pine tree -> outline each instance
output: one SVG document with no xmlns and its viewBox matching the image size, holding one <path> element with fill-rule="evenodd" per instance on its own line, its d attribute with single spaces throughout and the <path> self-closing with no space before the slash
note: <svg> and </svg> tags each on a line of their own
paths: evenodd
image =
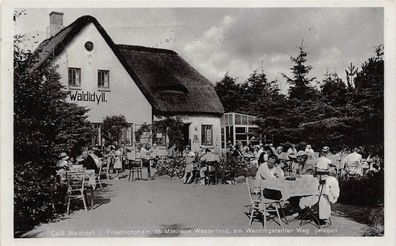
<svg viewBox="0 0 396 246">
<path fill-rule="evenodd" d="M 242 90 L 238 84 L 236 84 L 236 79 L 231 77 L 230 77 L 227 72 L 222 80 L 218 81 L 215 85 L 215 89 L 222 103 L 225 110 L 225 112 L 231 112 L 238 111 L 243 104 L 242 101 L 242 93 L 241 95 Z"/>
<path fill-rule="evenodd" d="M 307 77 L 309 73 L 313 66 L 306 65 L 307 59 L 307 53 L 301 45 L 299 48 L 299 53 L 297 57 L 290 57 L 291 61 L 295 64 L 290 69 L 293 75 L 292 79 L 283 73 L 283 76 L 287 81 L 290 85 L 289 90 L 289 98 L 291 99 L 306 100 L 313 99 L 317 94 L 315 89 L 311 86 L 311 82 L 315 80 L 315 77 L 311 78 Z"/>
</svg>

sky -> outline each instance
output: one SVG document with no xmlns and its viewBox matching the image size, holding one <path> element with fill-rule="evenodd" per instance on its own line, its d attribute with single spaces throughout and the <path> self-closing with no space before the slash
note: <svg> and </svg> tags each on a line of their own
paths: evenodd
<svg viewBox="0 0 396 246">
<path fill-rule="evenodd" d="M 308 53 L 307 64 L 313 67 L 309 76 L 322 80 L 326 72 L 335 73 L 345 80 L 345 70 L 351 62 L 358 67 L 370 57 L 375 55 L 374 48 L 384 42 L 384 26 L 383 22 L 384 12 L 382 8 L 347 8 L 342 8 L 150 8 L 102 9 L 29 9 L 15 21 L 15 32 L 27 34 L 27 47 L 33 49 L 46 38 L 46 31 L 49 21 L 49 13 L 55 11 L 64 12 L 64 25 L 66 26 L 82 15 L 90 15 L 96 18 L 108 33 L 115 43 L 172 49 L 176 52 L 213 83 L 220 80 L 227 73 L 240 83 L 245 81 L 254 70 L 263 71 L 269 80 L 277 79 L 282 92 L 286 93 L 288 86 L 282 74 L 290 75 L 291 62 L 289 57 L 298 55 L 298 47 L 302 44 Z"/>
</svg>

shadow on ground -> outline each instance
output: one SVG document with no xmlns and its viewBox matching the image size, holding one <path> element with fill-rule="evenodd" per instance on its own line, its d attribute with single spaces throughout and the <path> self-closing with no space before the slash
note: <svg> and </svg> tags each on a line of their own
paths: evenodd
<svg viewBox="0 0 396 246">
<path fill-rule="evenodd" d="M 337 203 L 332 205 L 332 215 L 348 218 L 359 223 L 365 224 L 367 223 L 368 215 L 370 208 L 343 204 L 337 204 Z"/>
</svg>

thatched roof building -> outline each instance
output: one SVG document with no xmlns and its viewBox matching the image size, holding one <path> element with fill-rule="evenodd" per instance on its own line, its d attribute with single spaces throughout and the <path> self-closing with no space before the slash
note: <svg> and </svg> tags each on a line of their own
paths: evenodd
<svg viewBox="0 0 396 246">
<path fill-rule="evenodd" d="M 41 43 L 35 52 L 38 56 L 38 60 L 31 68 L 35 69 L 42 65 L 46 60 L 56 58 L 65 49 L 75 36 L 79 34 L 83 28 L 92 23 L 97 29 L 144 95 L 151 104 L 153 108 L 153 113 L 161 115 L 190 114 L 209 114 L 220 115 L 224 113 L 224 109 L 215 91 L 213 84 L 192 67 L 182 58 L 176 52 L 169 50 L 127 45 L 116 45 L 97 20 L 91 16 L 83 16 L 61 30 L 55 35 Z"/>
</svg>

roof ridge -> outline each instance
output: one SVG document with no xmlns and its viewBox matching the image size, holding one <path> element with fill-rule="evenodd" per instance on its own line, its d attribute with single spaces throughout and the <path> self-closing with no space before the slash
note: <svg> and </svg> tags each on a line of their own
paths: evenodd
<svg viewBox="0 0 396 246">
<path fill-rule="evenodd" d="M 44 44 L 46 42 L 48 42 L 62 33 L 63 31 L 72 26 L 78 22 L 82 20 L 85 22 L 89 22 L 95 20 L 97 21 L 96 18 L 90 15 L 85 15 L 78 18 L 74 21 L 68 25 L 59 30 L 56 34 L 49 37 L 43 40 L 39 45 Z"/>
<path fill-rule="evenodd" d="M 174 51 L 169 49 L 159 48 L 149 47 L 136 45 L 122 44 L 116 44 L 117 47 L 123 49 L 132 49 L 136 51 L 141 51 L 161 53 L 166 53 L 171 54 L 178 55 L 177 52 Z"/>
</svg>

